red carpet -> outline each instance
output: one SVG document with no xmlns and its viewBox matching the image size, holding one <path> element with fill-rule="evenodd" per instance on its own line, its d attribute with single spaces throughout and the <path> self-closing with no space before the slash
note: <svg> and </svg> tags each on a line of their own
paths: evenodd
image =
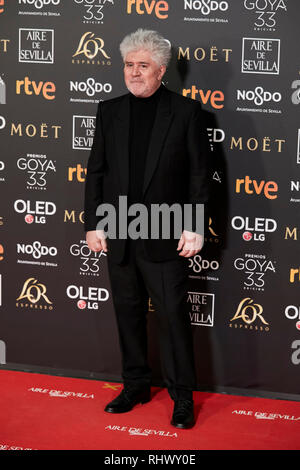
<svg viewBox="0 0 300 470">
<path fill-rule="evenodd" d="M 195 399 L 197 418 L 196 426 L 191 430 L 179 430 L 170 425 L 172 410 L 172 403 L 165 389 L 153 389 L 152 401 L 144 405 L 139 405 L 130 412 L 120 415 L 108 414 L 103 411 L 105 404 L 116 396 L 122 385 L 112 383 L 2 370 L 0 374 L 0 449 L 73 450 L 87 449 L 126 450 L 253 450 L 300 450 L 300 403 L 296 402 L 196 392 Z"/>
</svg>

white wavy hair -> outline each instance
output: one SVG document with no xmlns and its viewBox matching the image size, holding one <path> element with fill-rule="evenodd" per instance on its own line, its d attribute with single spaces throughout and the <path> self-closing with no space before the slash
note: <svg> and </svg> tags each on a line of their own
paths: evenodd
<svg viewBox="0 0 300 470">
<path fill-rule="evenodd" d="M 148 50 L 151 54 L 152 58 L 159 66 L 163 65 L 167 67 L 168 64 L 171 58 L 171 45 L 169 41 L 165 39 L 162 35 L 155 31 L 139 28 L 138 30 L 126 36 L 123 40 L 120 45 L 120 51 L 124 62 L 126 57 L 129 52 L 136 51 L 142 49 Z"/>
</svg>

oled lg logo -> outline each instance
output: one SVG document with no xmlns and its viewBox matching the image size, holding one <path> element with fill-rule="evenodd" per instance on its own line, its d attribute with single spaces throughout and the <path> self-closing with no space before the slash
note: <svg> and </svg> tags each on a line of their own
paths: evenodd
<svg viewBox="0 0 300 470">
<path fill-rule="evenodd" d="M 38 223 L 46 224 L 46 217 L 54 215 L 56 212 L 56 206 L 53 202 L 47 201 L 37 201 L 33 202 L 29 200 L 26 201 L 19 199 L 14 202 L 14 209 L 17 213 L 21 214 L 25 214 L 24 219 L 27 224 Z"/>
<path fill-rule="evenodd" d="M 109 297 L 109 293 L 107 289 L 103 288 L 93 287 L 88 287 L 86 292 L 85 287 L 81 286 L 71 285 L 67 287 L 66 293 L 69 298 L 73 300 L 77 300 L 76 305 L 81 310 L 87 309 L 94 310 L 99 310 L 99 302 L 103 302 L 107 301 Z"/>
<path fill-rule="evenodd" d="M 300 332 L 300 306 L 299 306 L 290 305 L 285 308 L 285 317 L 290 320 L 295 320 L 296 322 L 295 327 L 296 325 L 297 330 L 299 330 Z"/>
<path fill-rule="evenodd" d="M 277 228 L 277 223 L 274 219 L 254 217 L 256 218 L 252 219 L 248 217 L 235 216 L 232 220 L 231 225 L 234 230 L 242 231 L 242 237 L 246 242 L 251 240 L 256 241 L 265 241 L 266 234 L 275 232 Z"/>
</svg>

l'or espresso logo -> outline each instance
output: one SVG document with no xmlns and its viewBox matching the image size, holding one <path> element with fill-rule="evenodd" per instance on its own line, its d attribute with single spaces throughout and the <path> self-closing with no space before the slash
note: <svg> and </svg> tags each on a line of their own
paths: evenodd
<svg viewBox="0 0 300 470">
<path fill-rule="evenodd" d="M 191 14 L 191 17 L 185 16 L 183 21 L 195 21 L 199 22 L 220 23 L 228 23 L 228 17 L 224 17 L 224 13 L 228 10 L 229 6 L 228 1 L 220 0 L 183 0 L 184 8 L 185 15 Z M 212 15 L 218 15 L 217 17 Z M 218 16 L 222 16 L 221 18 Z"/>
<path fill-rule="evenodd" d="M 169 6 L 168 2 L 165 0 L 127 0 L 127 14 L 131 14 L 135 11 L 137 14 L 142 15 L 146 14 L 150 15 L 153 14 L 159 19 L 164 20 L 168 18 Z"/>
<path fill-rule="evenodd" d="M 266 255 L 250 254 L 245 254 L 244 257 L 239 257 L 234 260 L 234 268 L 244 274 L 244 283 L 243 281 L 244 290 L 264 291 L 265 284 L 266 280 L 265 278 L 271 273 L 276 273 L 276 261 L 272 261 L 267 259 Z"/>
<path fill-rule="evenodd" d="M 253 299 L 249 298 L 244 298 L 239 304 L 235 314 L 230 320 L 229 327 L 239 329 L 244 329 L 258 331 L 270 331 L 269 324 L 265 319 L 263 315 L 263 307 L 257 303 L 253 303 Z"/>
<path fill-rule="evenodd" d="M 22 80 L 16 80 L 16 94 L 20 94 L 24 93 L 27 95 L 32 95 L 41 96 L 47 100 L 55 100 L 55 94 L 56 88 L 54 83 L 47 81 L 45 82 L 41 81 L 37 82 L 34 80 L 30 80 L 27 76 Z"/>
<path fill-rule="evenodd" d="M 255 31 L 275 31 L 276 29 L 278 17 L 280 14 L 287 11 L 286 1 L 282 0 L 244 0 L 244 8 L 251 13 L 255 17 L 254 28 Z"/>
<path fill-rule="evenodd" d="M 110 66 L 111 62 L 110 57 L 107 52 L 104 48 L 104 42 L 103 38 L 99 37 L 95 37 L 95 34 L 91 32 L 85 32 L 81 37 L 76 51 L 73 55 L 72 64 L 106 65 Z"/>
<path fill-rule="evenodd" d="M 80 116 L 76 115 L 78 116 L 73 116 L 73 131 L 72 148 L 79 150 L 90 150 L 92 146 L 93 142 L 95 127 L 96 118 L 91 116 Z"/>
<path fill-rule="evenodd" d="M 280 39 L 252 38 L 243 38 L 242 49 L 242 67 L 241 69 L 242 73 L 271 74 L 279 75 L 280 66 Z"/>
<path fill-rule="evenodd" d="M 47 201 L 35 201 L 33 202 L 29 200 L 26 201 L 19 199 L 14 202 L 14 209 L 17 213 L 21 214 L 25 214 L 24 219 L 27 224 L 37 223 L 44 224 L 46 223 L 48 217 L 54 215 L 56 212 L 56 206 L 53 202 Z"/>
<path fill-rule="evenodd" d="M 107 289 L 103 288 L 95 287 L 89 287 L 81 286 L 71 285 L 67 287 L 66 293 L 68 297 L 73 300 L 77 300 L 76 304 L 78 308 L 82 310 L 85 309 L 94 310 L 98 310 L 101 303 L 107 301 L 109 297 L 109 293 Z"/>
<path fill-rule="evenodd" d="M 19 62 L 32 63 L 54 64 L 54 30 L 50 29 L 36 29 L 20 28 L 19 31 Z"/>
<path fill-rule="evenodd" d="M 22 157 L 18 158 L 17 163 L 17 168 L 25 174 L 26 174 L 26 189 L 35 190 L 47 190 L 47 181 L 50 174 L 56 173 L 56 160 L 48 159 L 46 155 L 32 154 L 26 154 L 26 157 Z"/>
<path fill-rule="evenodd" d="M 83 239 L 79 243 L 75 243 L 70 246 L 70 255 L 78 259 L 79 269 L 79 274 L 86 276 L 99 276 L 103 268 L 103 259 L 108 255 L 102 250 L 99 252 L 92 252 L 89 248 L 87 244 Z"/>
<path fill-rule="evenodd" d="M 208 243 L 218 243 L 220 242 L 219 235 L 216 231 L 213 220 L 211 217 L 209 217 L 208 228 L 207 236 L 205 238 L 205 242 Z"/>
<path fill-rule="evenodd" d="M 245 178 L 241 179 L 236 179 L 236 185 L 235 190 L 238 194 L 243 192 L 249 195 L 262 195 L 266 198 L 272 200 L 277 198 L 278 186 L 276 182 L 272 181 L 263 181 L 265 180 L 258 181 L 254 179 L 250 179 L 249 176 L 245 176 Z"/>
<path fill-rule="evenodd" d="M 53 304 L 50 300 L 48 296 L 47 291 L 45 284 L 40 283 L 37 279 L 33 278 L 28 278 L 24 283 L 21 292 L 19 296 L 16 300 L 16 306 L 23 308 L 31 308 L 47 310 L 53 310 Z"/>
<path fill-rule="evenodd" d="M 187 308 L 189 313 L 190 319 L 192 325 L 201 326 L 208 326 L 213 327 L 214 323 L 214 307 L 215 295 L 208 293 L 192 292 L 188 292 L 187 297 Z"/>
<path fill-rule="evenodd" d="M 74 0 L 76 4 L 81 6 L 83 13 L 83 18 L 82 22 L 85 24 L 103 24 L 105 14 L 107 5 L 114 6 L 114 0 Z"/>
</svg>

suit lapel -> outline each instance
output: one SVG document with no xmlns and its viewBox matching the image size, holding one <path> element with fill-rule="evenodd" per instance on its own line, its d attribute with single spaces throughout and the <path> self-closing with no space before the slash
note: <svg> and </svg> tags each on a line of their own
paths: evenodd
<svg viewBox="0 0 300 470">
<path fill-rule="evenodd" d="M 129 128 L 130 110 L 129 93 L 122 98 L 118 112 L 114 120 L 114 124 L 115 146 L 116 150 L 119 173 L 121 189 L 121 194 L 128 195 L 129 175 Z"/>
<path fill-rule="evenodd" d="M 167 89 L 163 88 L 157 107 L 157 111 L 149 144 L 146 160 L 143 188 L 143 196 L 149 185 L 154 172 L 159 160 L 160 155 L 173 115 L 170 110 L 170 94 Z M 116 142 L 115 141 L 121 188 L 122 194 L 128 194 L 129 186 L 129 130 L 130 108 L 130 99 L 128 93 L 121 101 L 119 109 L 114 121 L 114 131 Z"/>
<path fill-rule="evenodd" d="M 144 195 L 149 185 L 159 160 L 159 159 L 164 142 L 171 123 L 173 116 L 170 109 L 170 94 L 167 89 L 163 88 L 157 107 L 157 111 L 154 123 L 150 141 L 148 150 L 147 154 L 145 172 L 144 176 L 143 191 L 143 195 Z"/>
</svg>

